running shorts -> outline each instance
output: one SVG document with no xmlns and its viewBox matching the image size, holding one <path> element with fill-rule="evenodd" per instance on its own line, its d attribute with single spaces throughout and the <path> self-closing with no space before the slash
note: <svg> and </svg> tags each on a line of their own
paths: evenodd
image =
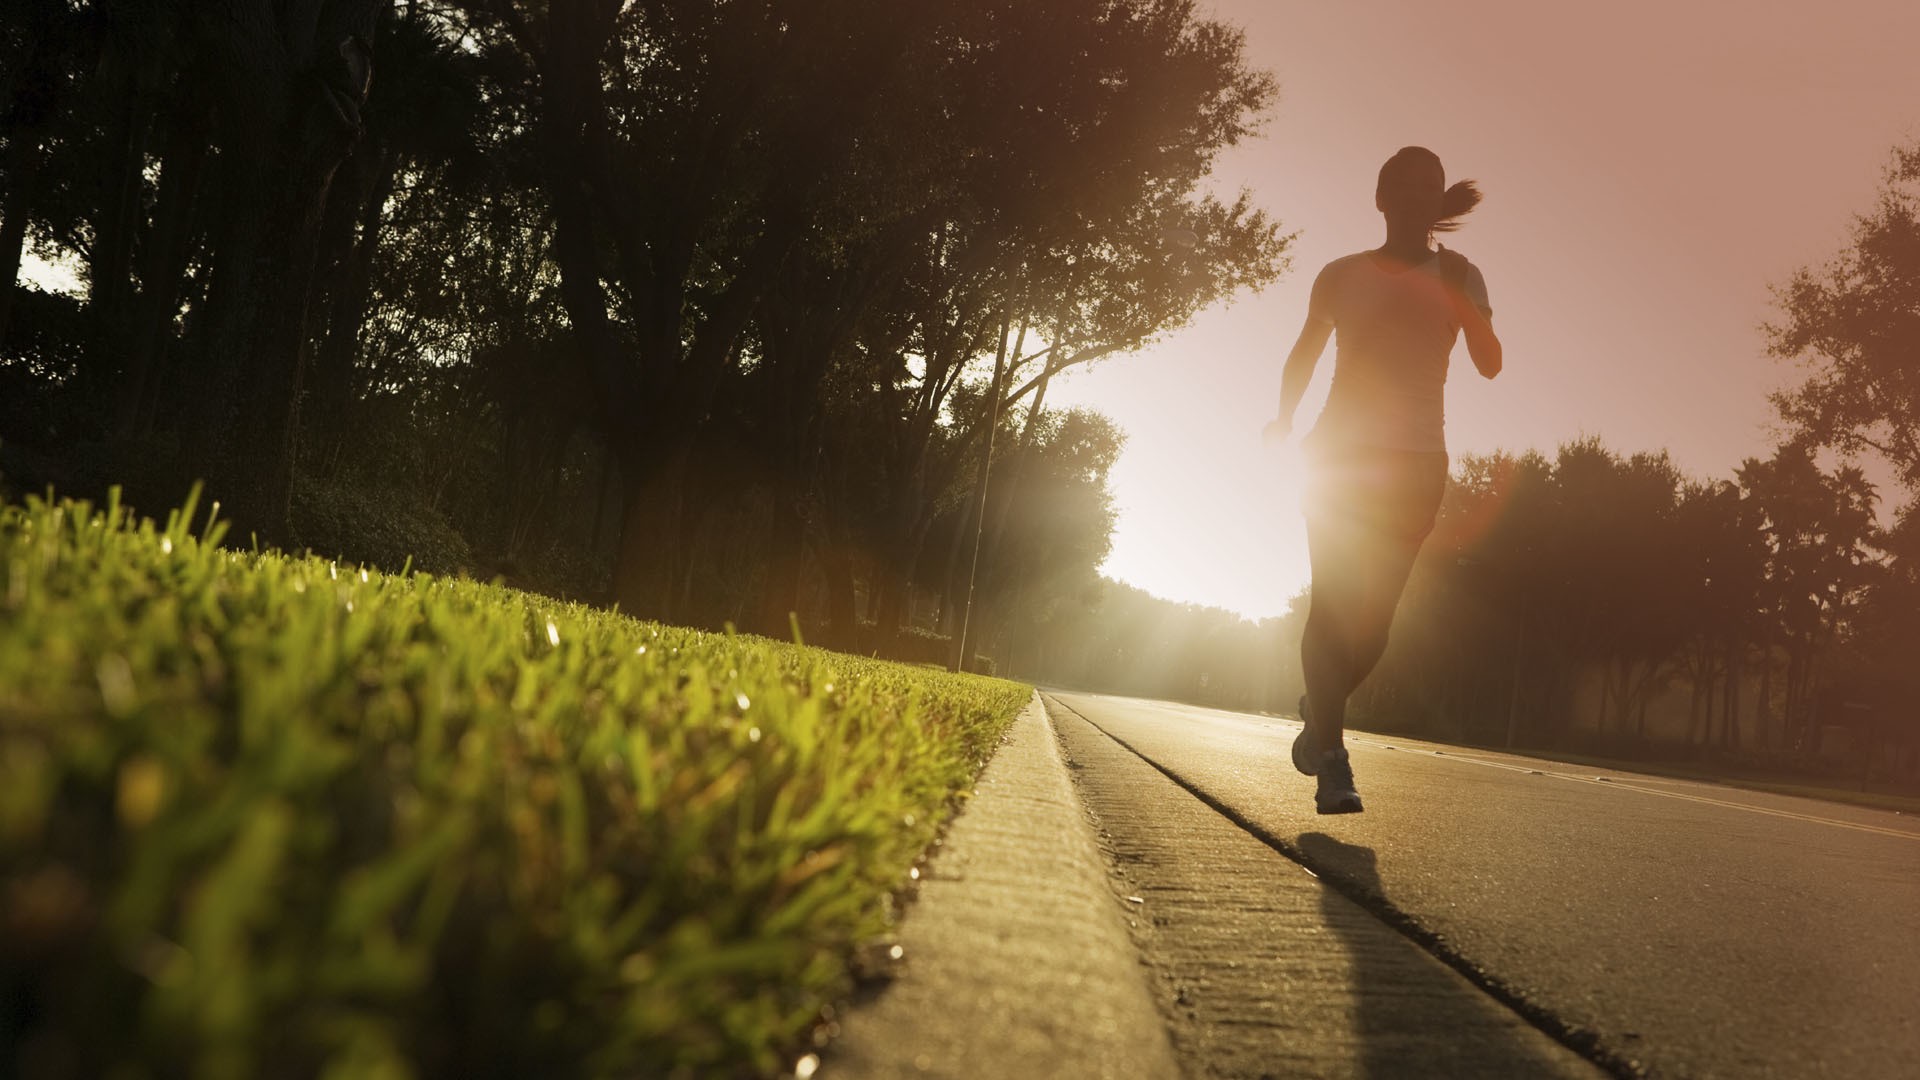
<svg viewBox="0 0 1920 1080">
<path fill-rule="evenodd" d="M 1417 545 L 1432 531 L 1448 477 L 1450 460 L 1444 451 L 1419 451 L 1367 446 L 1344 446 L 1315 448 L 1308 457 L 1308 481 L 1303 508 L 1310 523 L 1360 529 L 1364 532 Z"/>
</svg>

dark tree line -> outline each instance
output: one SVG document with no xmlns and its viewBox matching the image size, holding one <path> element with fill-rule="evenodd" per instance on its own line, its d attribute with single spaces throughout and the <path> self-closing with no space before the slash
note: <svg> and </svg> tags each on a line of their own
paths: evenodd
<svg viewBox="0 0 1920 1080">
<path fill-rule="evenodd" d="M 1441 731 L 1489 743 L 1577 744 L 1637 752 L 1660 740 L 1739 751 L 1816 753 L 1821 724 L 1840 721 L 1820 689 L 1896 712 L 1911 727 L 1915 686 L 1890 696 L 1864 678 L 1876 645 L 1862 630 L 1880 619 L 1920 646 L 1920 613 L 1904 608 L 1897 577 L 1913 570 L 1890 550 L 1897 543 L 1875 525 L 1876 492 L 1855 466 L 1821 470 L 1807 446 L 1789 443 L 1768 459 L 1748 459 L 1731 480 L 1707 482 L 1686 477 L 1662 454 L 1616 455 L 1592 440 L 1567 445 L 1551 460 L 1537 454 L 1465 460 L 1410 588 L 1399 638 L 1370 687 L 1368 704 Z M 1683 726 L 1659 735 L 1649 729 L 1649 709 L 1678 689 L 1687 703 Z M 1912 680 L 1898 664 L 1875 673 L 1896 681 Z"/>
<path fill-rule="evenodd" d="M 382 562 L 465 569 L 608 601 L 648 617 L 785 632 L 795 610 L 840 644 L 894 647 L 896 630 L 951 631 L 975 580 L 976 640 L 1004 648 L 1002 627 L 1051 603 L 1050 583 L 1098 564 L 1111 523 L 1103 486 L 1120 436 L 1098 419 L 1046 410 L 1048 383 L 1064 370 L 1143 345 L 1239 290 L 1260 287 L 1284 269 L 1288 238 L 1244 196 L 1218 198 L 1205 183 L 1215 155 L 1248 134 L 1275 94 L 1272 77 L 1245 66 L 1240 35 L 1179 0 L 725 2 L 721 0 L 206 3 L 9 1 L 3 34 L 0 263 L 17 266 L 24 251 L 76 273 L 78 291 L 8 288 L 0 305 L 0 454 L 15 486 L 124 484 L 155 505 L 204 477 L 243 537 Z"/>
<path fill-rule="evenodd" d="M 1823 737 L 1850 729 L 1840 756 L 1890 758 L 1911 781 L 1920 772 L 1920 516 L 1910 504 L 1887 529 L 1876 523 L 1878 495 L 1857 466 L 1821 467 L 1811 447 L 1795 442 L 1743 463 L 1730 480 L 1688 478 L 1662 452 L 1623 456 L 1588 438 L 1562 447 L 1552 458 L 1535 452 L 1466 457 L 1458 463 L 1439 520 L 1414 569 L 1387 655 L 1354 701 L 1359 724 L 1484 744 L 1563 748 L 1633 756 L 1711 756 L 1788 761 L 1820 757 Z M 1090 581 L 1032 631 L 1035 646 L 1015 659 L 1018 674 L 1070 686 L 1290 713 L 1302 689 L 1297 650 L 1309 598 L 1304 592 L 1285 616 L 1253 622 L 1224 610 L 1177 604 L 1129 588 Z"/>
</svg>

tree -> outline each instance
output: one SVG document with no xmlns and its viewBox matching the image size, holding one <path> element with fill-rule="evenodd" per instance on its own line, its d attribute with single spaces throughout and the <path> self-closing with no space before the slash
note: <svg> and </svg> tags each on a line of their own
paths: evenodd
<svg viewBox="0 0 1920 1080">
<path fill-rule="evenodd" d="M 0 265 L 15 266 L 21 228 L 38 253 L 68 262 L 84 281 L 88 323 L 76 347 L 85 359 L 53 395 L 86 421 L 82 431 L 36 433 L 62 443 L 136 441 L 156 425 L 185 449 L 182 470 L 205 477 L 243 529 L 286 542 L 316 243 L 332 175 L 358 136 L 372 73 L 374 33 L 389 0 L 329 0 L 293 7 L 238 0 L 187 5 L 96 1 L 82 4 L 30 3 L 31 19 L 10 25 L 2 48 L 26 58 L 7 74 L 9 202 Z M 164 365 L 183 303 L 192 311 L 182 365 Z M 151 457 L 134 448 L 121 458 L 145 466 Z M 184 406 L 184 415 L 161 415 L 170 402 Z"/>
<path fill-rule="evenodd" d="M 6 342 L 22 254 L 40 186 L 48 137 L 72 93 L 71 86 L 90 37 L 85 21 L 65 5 L 33 0 L 9 0 L 0 10 L 0 118 L 0 191 L 5 192 L 0 204 L 0 346 Z"/>
<path fill-rule="evenodd" d="M 203 316 L 205 337 L 195 377 L 198 406 L 188 442 L 190 463 L 213 480 L 241 531 L 251 527 L 270 537 L 286 537 L 294 470 L 299 409 L 308 352 L 308 313 L 322 217 L 333 176 L 363 130 L 361 111 L 372 85 L 375 26 L 388 0 L 333 0 L 305 7 L 270 10 L 266 4 L 230 1 L 194 6 L 192 30 L 202 45 L 220 155 L 214 189 L 218 214 L 212 228 L 213 262 Z"/>
<path fill-rule="evenodd" d="M 0 341 L 0 444 L 11 484 L 94 493 L 120 483 L 136 505 L 155 508 L 201 477 L 240 526 L 232 535 L 390 563 L 421 538 L 440 548 L 434 564 L 619 602 L 634 612 L 785 633 L 787 611 L 826 612 L 843 644 L 877 622 L 881 638 L 957 606 L 961 539 L 982 536 L 982 609 L 1007 626 L 1085 592 L 1111 524 L 1088 463 L 1116 432 L 1044 410 L 1053 375 L 1141 345 L 1285 269 L 1289 237 L 1243 193 L 1214 194 L 1205 182 L 1217 153 L 1252 131 L 1275 94 L 1272 76 L 1245 66 L 1241 36 L 1183 0 L 787 4 L 760 0 L 325 0 L 307 5 L 1 1 L 22 16 L 0 22 L 0 240 L 72 269 L 82 285 L 68 296 L 8 288 L 14 316 Z"/>
<path fill-rule="evenodd" d="M 1737 477 L 1766 523 L 1767 553 L 1761 647 L 1760 732 L 1764 740 L 1774 725 L 1772 682 L 1776 644 L 1785 651 L 1787 661 L 1782 712 L 1787 743 L 1806 748 L 1809 694 L 1817 681 L 1819 664 L 1843 631 L 1873 576 L 1876 492 L 1857 467 L 1843 467 L 1829 474 L 1816 467 L 1810 447 L 1789 442 L 1767 460 L 1748 459 L 1738 470 Z"/>
<path fill-rule="evenodd" d="M 1064 413 L 1042 412 L 1022 428 L 1013 450 L 998 457 L 986 491 L 996 494 L 988 515 L 999 523 L 983 540 L 968 651 L 1013 654 L 1018 640 L 1093 577 L 1109 552 L 1115 515 L 1107 479 L 1124 443 L 1124 434 L 1104 417 L 1081 409 Z M 945 608 L 953 610 L 966 601 L 964 579 L 954 580 L 947 566 L 929 567 L 931 583 L 945 593 Z M 974 504 L 969 500 L 947 515 L 944 523 L 954 539 L 970 544 L 975 534 Z"/>
<path fill-rule="evenodd" d="M 1909 770 L 1920 763 L 1920 673 L 1912 659 L 1920 653 L 1920 502 L 1905 506 L 1893 525 L 1875 539 L 1886 559 L 1872 577 L 1858 609 L 1848 626 L 1834 665 L 1834 683 L 1848 695 L 1866 704 L 1874 713 L 1874 733 L 1881 738 L 1904 744 Z M 1870 739 L 1866 750 L 1870 754 L 1879 748 Z"/>
<path fill-rule="evenodd" d="M 931 513 L 957 466 L 932 460 L 934 448 L 968 445 L 967 423 L 951 438 L 946 404 L 972 363 L 1006 349 L 1007 327 L 1040 319 L 1087 331 L 1074 339 L 1081 361 L 1140 344 L 1231 289 L 1272 278 L 1281 242 L 1261 214 L 1194 194 L 1216 150 L 1241 136 L 1271 93 L 1271 79 L 1243 68 L 1238 37 L 1172 0 L 1035 4 L 923 4 L 467 4 L 478 35 L 534 103 L 564 300 L 572 329 L 599 385 L 628 491 L 616 590 L 628 608 L 670 615 L 676 582 L 683 580 L 691 450 L 735 377 L 764 364 L 763 383 L 822 388 L 827 352 L 868 372 L 839 385 L 867 388 L 884 415 L 901 417 L 875 556 L 893 587 L 880 590 L 887 609 L 912 577 Z M 783 317 L 759 321 L 789 272 L 829 274 L 817 291 L 872 305 L 825 334 Z M 1157 241 L 1167 216 L 1218 226 L 1217 256 L 1170 269 Z M 857 283 L 875 267 L 899 269 L 878 294 Z M 1054 347 L 1040 361 L 1056 371 L 1069 360 Z M 1032 378 L 1007 390 L 1014 401 L 1032 390 Z M 911 388 L 891 372 L 913 369 Z"/>
<path fill-rule="evenodd" d="M 1850 456 L 1861 451 L 1876 451 L 1893 464 L 1905 486 L 1920 491 L 1920 144 L 1895 149 L 1877 206 L 1854 220 L 1851 245 L 1821 269 L 1802 269 L 1774 293 L 1782 317 L 1765 327 L 1770 351 L 1776 358 L 1800 361 L 1810 372 L 1798 388 L 1774 394 L 1774 404 L 1799 437 L 1818 447 L 1833 447 Z"/>
</svg>

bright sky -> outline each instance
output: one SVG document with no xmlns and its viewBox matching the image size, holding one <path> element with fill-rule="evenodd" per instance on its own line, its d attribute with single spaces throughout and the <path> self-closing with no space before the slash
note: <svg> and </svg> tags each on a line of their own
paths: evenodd
<svg viewBox="0 0 1920 1080">
<path fill-rule="evenodd" d="M 1112 416 L 1131 436 L 1112 478 L 1121 513 L 1106 573 L 1168 598 L 1221 606 L 1257 617 L 1281 613 L 1307 580 L 1305 540 L 1287 457 L 1261 451 L 1258 432 L 1276 410 L 1281 362 L 1300 328 L 1312 276 L 1331 258 L 1378 245 L 1385 231 L 1371 200 L 1378 166 L 1400 145 L 1435 149 L 1452 180 L 1478 179 L 1487 199 L 1448 242 L 1484 269 L 1508 368 L 1495 382 L 1479 379 L 1458 345 L 1448 388 L 1448 440 L 1453 453 L 1553 447 L 1587 433 L 1622 451 L 1669 448 L 1683 470 L 1718 476 L 1771 449 L 1769 391 L 1796 381 L 1794 370 L 1766 358 L 1758 325 L 1773 314 L 1768 286 L 1844 247 L 1851 215 L 1870 208 L 1892 146 L 1920 136 L 1920 84 L 1910 68 L 1912 43 L 1920 38 L 1920 3 L 1859 0 L 1723 3 L 1638 0 L 1574 7 L 1528 0 L 1327 3 L 1323 0 L 1214 0 L 1216 16 L 1246 29 L 1250 60 L 1278 74 L 1282 95 L 1262 137 L 1224 157 L 1217 175 L 1226 189 L 1245 186 L 1298 237 L 1292 271 L 1264 293 L 1212 311 L 1155 347 L 1062 380 L 1048 404 L 1089 406 Z M 1334 355 L 1330 344 L 1296 424 L 1306 431 L 1323 401 Z"/>
</svg>

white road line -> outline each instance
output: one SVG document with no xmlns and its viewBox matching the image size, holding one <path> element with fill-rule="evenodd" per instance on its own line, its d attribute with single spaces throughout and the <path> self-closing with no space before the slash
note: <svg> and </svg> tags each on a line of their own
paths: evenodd
<svg viewBox="0 0 1920 1080">
<path fill-rule="evenodd" d="M 1456 761 L 1511 771 L 1540 775 L 1592 785 L 1729 808 L 1809 823 L 1829 825 L 1898 838 L 1920 841 L 1920 833 L 1759 806 L 1703 796 L 1645 787 L 1617 778 L 1601 778 L 1527 767 L 1473 757 L 1454 752 L 1430 751 L 1411 751 Z M 1396 745 L 1367 739 L 1349 737 L 1351 741 L 1383 749 L 1402 749 Z"/>
<path fill-rule="evenodd" d="M 1600 778 L 1476 758 L 1454 751 L 1416 750 L 1385 742 L 1348 735 L 1349 741 L 1387 750 L 1399 750 L 1532 775 L 1540 775 L 1638 793 L 1723 807 L 1792 820 L 1840 827 L 1868 833 L 1920 841 L 1920 832 L 1902 830 L 1771 808 L 1703 796 L 1644 787 L 1616 778 Z M 1131 702 L 1191 717 L 1194 710 L 1218 713 L 1249 721 L 1263 721 L 1297 727 L 1300 721 L 1281 717 L 1267 717 L 1145 699 L 1127 699 Z"/>
</svg>

